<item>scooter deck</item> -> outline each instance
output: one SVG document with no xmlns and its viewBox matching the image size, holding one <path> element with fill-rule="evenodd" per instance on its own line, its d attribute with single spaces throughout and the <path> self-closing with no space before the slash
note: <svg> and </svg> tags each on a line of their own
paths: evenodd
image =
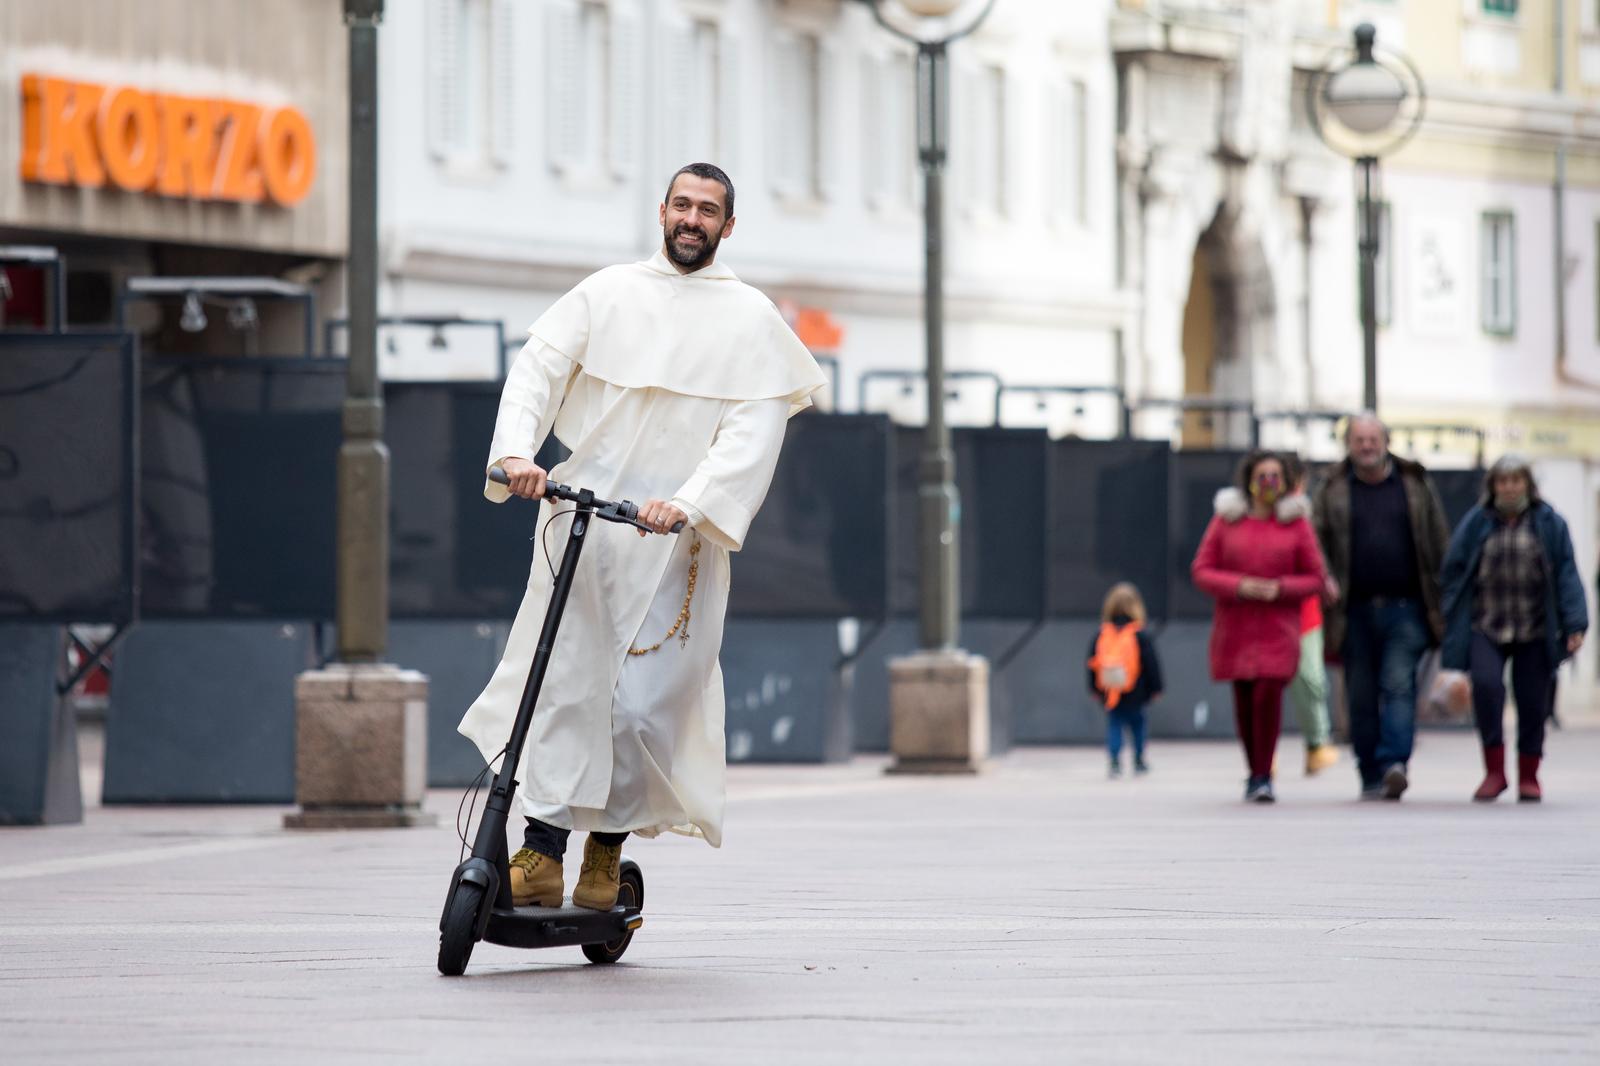
<svg viewBox="0 0 1600 1066">
<path fill-rule="evenodd" d="M 618 906 L 608 911 L 597 911 L 567 904 L 559 908 L 541 907 L 519 907 L 509 910 L 498 908 L 491 911 L 483 939 L 491 943 L 520 948 L 537 948 L 614 942 L 644 924 L 639 908 Z"/>
</svg>

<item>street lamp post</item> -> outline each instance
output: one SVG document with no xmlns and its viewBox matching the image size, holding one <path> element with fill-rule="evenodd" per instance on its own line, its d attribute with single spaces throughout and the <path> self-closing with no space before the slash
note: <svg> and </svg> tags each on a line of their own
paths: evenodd
<svg viewBox="0 0 1600 1066">
<path fill-rule="evenodd" d="M 378 36 L 385 0 L 344 0 L 343 12 L 349 38 L 350 130 L 348 305 L 349 336 L 342 444 L 337 461 L 337 660 L 296 677 L 296 810 L 283 818 L 286 828 L 370 828 L 430 825 L 435 818 L 421 808 L 427 777 L 426 734 L 428 682 L 423 674 L 384 662 L 388 616 L 388 451 L 383 441 L 383 396 L 377 368 L 378 209 Z"/>
<path fill-rule="evenodd" d="M 960 506 L 949 429 L 945 416 L 943 215 L 949 108 L 948 46 L 975 31 L 992 10 L 995 0 L 865 0 L 880 26 L 916 47 L 918 154 L 924 188 L 924 316 L 927 415 L 919 475 L 919 654 L 891 663 L 891 749 L 896 756 L 894 772 L 972 772 L 988 753 L 987 662 L 957 649 L 960 616 L 959 549 Z"/>
<path fill-rule="evenodd" d="M 384 407 L 376 364 L 378 220 L 377 38 L 384 0 L 346 0 L 345 11 L 350 42 L 350 239 L 348 272 L 349 336 L 346 397 L 343 412 L 344 441 L 338 458 L 337 604 L 336 608 L 339 660 L 348 663 L 374 663 L 382 660 L 387 638 L 389 541 L 388 528 L 389 454 L 382 438 Z"/>
<path fill-rule="evenodd" d="M 1330 64 L 1309 82 L 1307 114 L 1323 143 L 1355 160 L 1359 187 L 1359 218 L 1360 310 L 1363 333 L 1364 380 L 1363 407 L 1370 411 L 1377 411 L 1377 300 L 1376 267 L 1380 246 L 1380 157 L 1399 148 L 1418 130 L 1427 100 L 1420 74 L 1404 55 L 1376 50 L 1376 29 L 1364 22 L 1354 30 L 1354 53 L 1337 66 Z"/>
<path fill-rule="evenodd" d="M 916 46 L 918 153 L 924 188 L 924 319 L 927 411 L 923 451 L 919 467 L 919 533 L 920 647 L 929 650 L 955 649 L 959 630 L 959 494 L 954 481 L 954 458 L 945 414 L 943 213 L 949 106 L 948 45 L 976 30 L 992 8 L 995 0 L 989 0 L 976 15 L 957 28 L 946 21 L 963 6 L 962 0 L 869 0 L 875 18 L 886 29 Z M 916 25 L 911 30 L 892 20 L 887 10 L 897 7 L 915 17 Z"/>
</svg>

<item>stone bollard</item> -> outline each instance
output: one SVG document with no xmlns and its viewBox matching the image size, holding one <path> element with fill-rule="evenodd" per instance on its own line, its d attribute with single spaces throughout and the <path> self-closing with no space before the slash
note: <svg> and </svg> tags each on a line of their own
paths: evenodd
<svg viewBox="0 0 1600 1066">
<path fill-rule="evenodd" d="M 423 674 L 391 665 L 331 663 L 323 669 L 305 672 L 296 678 L 296 812 L 285 816 L 285 828 L 377 828 L 431 825 L 438 819 L 421 809 L 426 787 L 426 757 L 428 680 Z"/>
<path fill-rule="evenodd" d="M 890 748 L 895 760 L 885 772 L 899 774 L 922 773 L 976 773 L 989 753 L 989 667 L 986 659 L 960 650 L 924 651 L 890 660 Z"/>
</svg>

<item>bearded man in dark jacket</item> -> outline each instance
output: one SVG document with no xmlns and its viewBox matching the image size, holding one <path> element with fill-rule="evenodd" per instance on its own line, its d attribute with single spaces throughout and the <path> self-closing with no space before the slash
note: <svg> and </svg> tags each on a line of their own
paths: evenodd
<svg viewBox="0 0 1600 1066">
<path fill-rule="evenodd" d="M 1318 488 L 1314 501 L 1314 526 L 1330 569 L 1331 604 L 1325 615 L 1327 643 L 1344 665 L 1352 745 L 1361 779 L 1361 798 L 1398 800 L 1409 784 L 1409 764 L 1415 737 L 1417 663 L 1426 650 L 1442 641 L 1444 629 L 1439 576 L 1450 534 L 1441 501 L 1423 466 L 1391 454 L 1388 429 L 1374 414 L 1354 416 L 1346 429 L 1347 458 L 1337 465 Z"/>
</svg>

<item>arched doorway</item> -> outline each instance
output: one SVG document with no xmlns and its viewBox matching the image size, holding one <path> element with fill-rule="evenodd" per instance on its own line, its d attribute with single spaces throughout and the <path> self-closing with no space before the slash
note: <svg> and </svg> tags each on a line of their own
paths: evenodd
<svg viewBox="0 0 1600 1066">
<path fill-rule="evenodd" d="M 1255 364 L 1272 354 L 1277 305 L 1270 272 L 1260 240 L 1252 234 L 1225 202 L 1196 242 L 1191 264 L 1190 281 L 1182 322 L 1184 399 L 1248 405 L 1255 394 Z M 1251 442 L 1251 419 L 1247 412 L 1188 410 L 1181 422 L 1181 444 L 1187 448 L 1246 447 Z"/>
</svg>

